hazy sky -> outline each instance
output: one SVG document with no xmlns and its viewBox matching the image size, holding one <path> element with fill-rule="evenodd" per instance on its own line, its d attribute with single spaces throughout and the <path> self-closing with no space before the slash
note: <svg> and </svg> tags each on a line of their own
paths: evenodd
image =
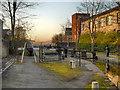
<svg viewBox="0 0 120 90">
<path fill-rule="evenodd" d="M 36 14 L 38 16 L 34 19 L 31 19 L 32 24 L 33 22 L 34 27 L 32 31 L 30 33 L 31 37 L 36 40 L 46 41 L 47 40 L 51 40 L 51 37 L 55 34 L 60 33 L 62 28 L 60 25 L 62 24 L 66 24 L 65 23 L 69 17 L 70 21 L 71 21 L 72 17 L 72 13 L 73 15 L 76 11 L 77 13 L 76 7 L 80 5 L 80 3 L 78 2 L 44 2 L 46 3 L 42 3 L 39 7 L 38 5 L 35 9 L 30 10 L 30 13 Z"/>
</svg>

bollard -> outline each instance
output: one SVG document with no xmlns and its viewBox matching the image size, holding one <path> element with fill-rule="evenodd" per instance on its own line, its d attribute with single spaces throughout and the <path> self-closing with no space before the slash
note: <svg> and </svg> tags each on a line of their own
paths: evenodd
<svg viewBox="0 0 120 90">
<path fill-rule="evenodd" d="M 106 67 L 106 73 L 110 72 L 109 71 L 109 60 L 107 60 Z"/>
<path fill-rule="evenodd" d="M 99 83 L 94 81 L 92 83 L 92 90 L 98 90 L 99 88 Z"/>
<path fill-rule="evenodd" d="M 76 62 L 74 61 L 72 61 L 72 68 L 76 68 Z"/>
<path fill-rule="evenodd" d="M 70 66 L 72 66 L 72 61 L 74 60 L 70 60 Z"/>
<path fill-rule="evenodd" d="M 109 57 L 109 55 L 110 49 L 108 45 L 106 47 L 106 56 Z"/>
<path fill-rule="evenodd" d="M 62 56 L 62 60 L 64 60 L 64 52 L 63 51 L 61 52 Z"/>
<path fill-rule="evenodd" d="M 72 60 L 70 60 L 70 65 L 72 69 L 75 68 L 76 68 L 76 62 Z"/>
<path fill-rule="evenodd" d="M 96 52 L 93 52 L 93 59 L 97 59 Z"/>
</svg>

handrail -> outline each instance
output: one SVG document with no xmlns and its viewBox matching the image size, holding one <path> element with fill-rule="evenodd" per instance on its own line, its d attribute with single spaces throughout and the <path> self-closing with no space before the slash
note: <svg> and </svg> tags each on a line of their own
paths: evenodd
<svg viewBox="0 0 120 90">
<path fill-rule="evenodd" d="M 22 55 L 21 62 L 23 62 L 24 52 L 25 52 L 26 42 L 25 42 L 23 51 Z"/>
</svg>

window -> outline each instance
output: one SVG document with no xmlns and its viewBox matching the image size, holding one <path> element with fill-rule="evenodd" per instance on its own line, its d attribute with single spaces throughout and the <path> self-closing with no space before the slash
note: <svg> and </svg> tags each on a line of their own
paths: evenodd
<svg viewBox="0 0 120 90">
<path fill-rule="evenodd" d="M 120 23 L 120 13 L 117 13 L 117 22 Z"/>
<path fill-rule="evenodd" d="M 77 16 L 77 18 L 80 18 L 82 16 Z"/>
<path fill-rule="evenodd" d="M 96 20 L 95 22 L 95 28 L 99 27 L 98 26 L 98 22 Z"/>
<path fill-rule="evenodd" d="M 76 26 L 78 26 L 78 23 L 76 23 Z"/>
<path fill-rule="evenodd" d="M 105 18 L 101 18 L 100 22 L 101 20 L 101 26 L 105 26 Z"/>
<path fill-rule="evenodd" d="M 101 21 L 99 19 L 99 29 L 101 25 Z"/>
<path fill-rule="evenodd" d="M 69 35 L 72 35 L 72 32 L 69 32 Z"/>
<path fill-rule="evenodd" d="M 111 25 L 112 23 L 112 17 L 114 16 L 108 16 L 106 20 L 106 25 Z"/>
<path fill-rule="evenodd" d="M 83 24 L 83 30 L 86 30 L 86 24 Z"/>
<path fill-rule="evenodd" d="M 68 38 L 68 41 L 71 42 L 72 42 L 72 38 Z"/>
</svg>

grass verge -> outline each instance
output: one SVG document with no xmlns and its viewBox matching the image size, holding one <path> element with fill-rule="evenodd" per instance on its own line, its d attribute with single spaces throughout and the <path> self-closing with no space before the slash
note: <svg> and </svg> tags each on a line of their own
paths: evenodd
<svg viewBox="0 0 120 90">
<path fill-rule="evenodd" d="M 112 88 L 113 86 L 109 84 L 112 82 L 107 81 L 108 79 L 104 76 L 93 75 L 93 76 L 90 80 L 88 85 L 85 86 L 85 89 L 89 89 L 87 88 L 92 89 L 92 81 L 95 81 L 99 83 L 99 88 L 108 88 L 106 87 Z"/>
<path fill-rule="evenodd" d="M 38 66 L 39 64 L 39 66 L 44 68 L 48 70 L 53 73 L 56 73 L 57 77 L 61 80 L 69 81 L 74 79 L 80 75 L 81 71 L 79 68 L 73 69 L 71 69 L 71 65 L 70 67 L 67 63 L 61 62 L 44 62 L 40 63 L 37 63 Z"/>
</svg>

